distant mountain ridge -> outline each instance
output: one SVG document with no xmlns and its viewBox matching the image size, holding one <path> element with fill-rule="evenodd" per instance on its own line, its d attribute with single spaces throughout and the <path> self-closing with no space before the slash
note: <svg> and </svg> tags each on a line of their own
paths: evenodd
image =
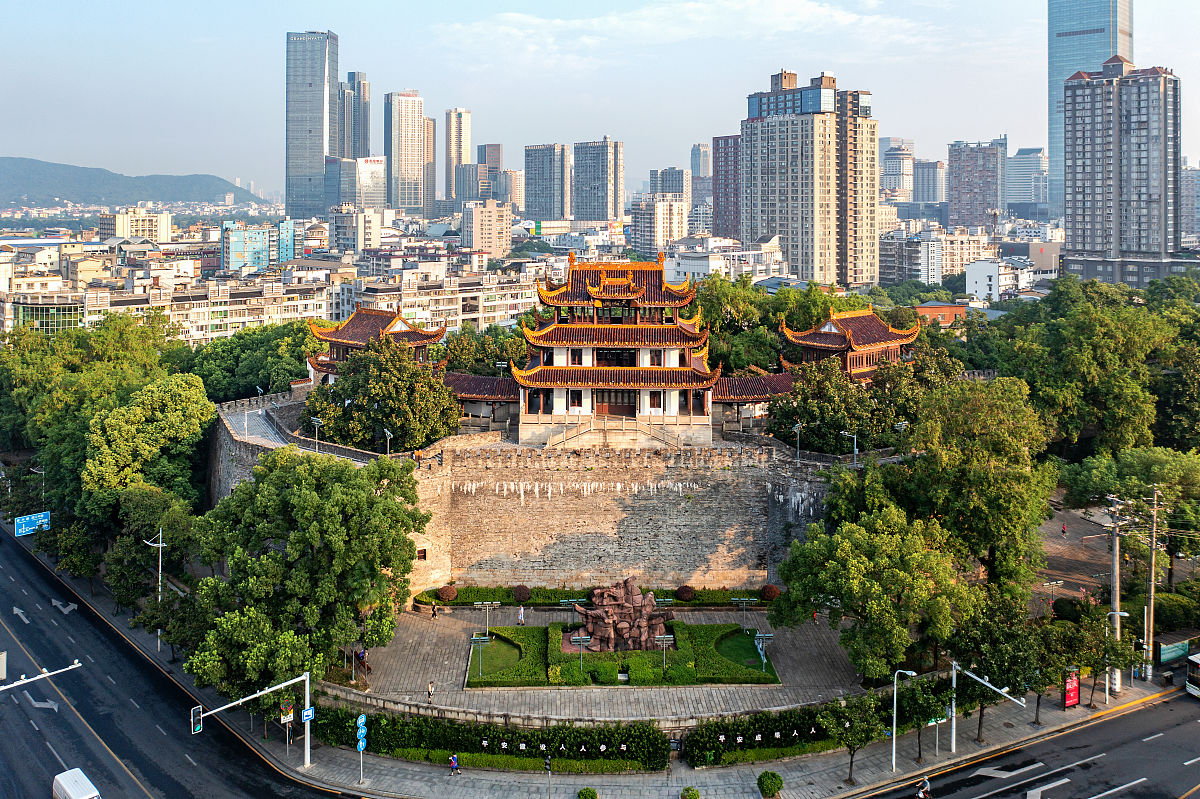
<svg viewBox="0 0 1200 799">
<path fill-rule="evenodd" d="M 123 205 L 145 200 L 172 202 L 215 202 L 231 191 L 237 203 L 258 200 L 246 190 L 220 177 L 206 174 L 129 176 L 100 168 L 84 167 L 19 157 L 0 157 L 0 205 L 53 205 L 65 201 L 84 204 Z"/>
</svg>

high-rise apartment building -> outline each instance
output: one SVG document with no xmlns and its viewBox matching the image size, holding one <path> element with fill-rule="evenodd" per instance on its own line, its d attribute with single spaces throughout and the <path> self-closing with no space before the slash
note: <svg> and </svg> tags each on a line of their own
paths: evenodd
<svg viewBox="0 0 1200 799">
<path fill-rule="evenodd" d="M 455 202 L 459 204 L 470 202 L 477 202 L 492 198 L 492 184 L 488 177 L 490 173 L 486 164 L 478 163 L 458 164 L 455 169 Z"/>
<path fill-rule="evenodd" d="M 426 147 L 425 142 L 426 126 L 422 99 L 416 89 L 386 93 L 384 100 L 384 149 L 387 162 L 387 201 L 389 207 L 409 213 L 422 214 L 425 208 L 424 188 Z"/>
<path fill-rule="evenodd" d="M 914 176 L 914 157 L 912 151 L 905 147 L 895 146 L 888 149 L 884 154 L 881 165 L 880 174 L 880 191 L 892 200 L 907 201 L 912 200 Z"/>
<path fill-rule="evenodd" d="M 1048 0 L 1048 115 L 1049 199 L 1051 216 L 1056 219 L 1062 214 L 1064 206 L 1064 81 L 1078 71 L 1098 71 L 1103 63 L 1115 54 L 1133 61 L 1133 0 Z"/>
<path fill-rule="evenodd" d="M 737 239 L 740 235 L 740 212 L 741 200 L 740 177 L 740 135 L 713 137 L 712 148 L 712 194 L 713 204 L 711 229 L 714 236 Z"/>
<path fill-rule="evenodd" d="M 329 216 L 329 248 L 344 253 L 360 253 L 364 250 L 378 248 L 381 244 L 381 238 L 383 223 L 383 215 L 379 209 L 357 209 L 348 205 L 333 208 Z"/>
<path fill-rule="evenodd" d="M 136 237 L 145 238 L 156 243 L 166 243 L 172 241 L 172 215 L 168 212 L 153 211 L 142 207 L 129 207 L 115 213 L 99 215 L 97 224 L 98 236 L 102 241 L 114 237 L 129 238 Z"/>
<path fill-rule="evenodd" d="M 350 152 L 346 157 L 358 159 L 370 157 L 370 85 L 365 72 L 348 72 L 347 83 L 353 94 L 350 112 L 349 130 Z"/>
<path fill-rule="evenodd" d="M 665 252 L 668 244 L 688 236 L 688 221 L 689 205 L 681 199 L 677 199 L 669 195 L 653 195 L 648 199 L 635 201 L 631 207 L 631 217 L 629 245 L 644 256 L 654 258 L 659 252 Z"/>
<path fill-rule="evenodd" d="M 601 141 L 574 143 L 574 159 L 571 200 L 571 208 L 575 220 L 598 221 L 622 219 L 624 208 L 624 180 L 623 143 L 605 136 Z"/>
<path fill-rule="evenodd" d="M 913 191 L 912 202 L 917 203 L 941 203 L 946 201 L 946 167 L 944 162 L 938 161 L 916 160 L 913 165 Z"/>
<path fill-rule="evenodd" d="M 697 143 L 692 145 L 690 156 L 690 168 L 693 177 L 710 177 L 712 173 L 711 168 L 711 152 L 709 143 Z"/>
<path fill-rule="evenodd" d="M 463 207 L 462 230 L 462 243 L 465 248 L 487 252 L 489 258 L 504 258 L 510 252 L 512 245 L 512 214 L 510 204 L 488 199 L 483 201 L 465 202 Z"/>
<path fill-rule="evenodd" d="M 437 164 L 436 143 L 437 139 L 436 128 L 436 120 L 430 117 L 424 117 L 423 153 L 423 190 L 422 197 L 423 205 L 422 216 L 428 219 L 435 217 Z"/>
<path fill-rule="evenodd" d="M 878 197 L 877 123 L 871 116 L 870 93 L 838 90 L 833 76 L 822 74 L 801 88 L 794 73 L 783 71 L 772 76 L 770 90 L 749 95 L 747 117 L 741 124 L 740 151 L 740 239 L 745 242 L 776 235 L 793 274 L 802 279 L 824 284 L 872 285 L 878 278 L 878 242 L 876 212 Z"/>
<path fill-rule="evenodd" d="M 913 153 L 916 151 L 914 139 L 898 137 L 880 137 L 878 140 L 878 153 L 879 161 L 882 163 L 887 150 L 898 147 L 905 149 Z"/>
<path fill-rule="evenodd" d="M 285 95 L 285 212 L 292 217 L 307 218 L 325 214 L 324 201 L 324 160 L 327 155 L 340 155 L 339 124 L 338 36 L 331 32 L 287 32 Z"/>
<path fill-rule="evenodd" d="M 1045 148 L 1038 147 L 1018 148 L 1014 155 L 1008 158 L 1006 168 L 1006 204 L 1009 211 L 1021 218 L 1035 220 L 1048 220 L 1048 156 Z"/>
<path fill-rule="evenodd" d="M 1098 72 L 1078 71 L 1065 81 L 1064 104 L 1064 200 L 1067 269 L 1084 279 L 1093 278 L 1138 286 L 1184 268 L 1171 260 L 1181 245 L 1181 211 L 1180 96 L 1179 79 L 1169 70 L 1159 67 L 1137 69 L 1121 56 L 1112 56 Z"/>
<path fill-rule="evenodd" d="M 957 141 L 949 145 L 947 172 L 947 198 L 949 205 L 949 226 L 984 226 L 992 223 L 991 211 L 1005 212 L 1006 169 L 1008 156 L 1006 136 L 987 142 L 971 142 Z"/>
<path fill-rule="evenodd" d="M 532 220 L 546 221 L 567 219 L 571 213 L 572 203 L 572 155 L 569 146 L 561 144 L 526 145 L 525 152 L 524 187 L 525 191 L 525 217 Z"/>
<path fill-rule="evenodd" d="M 509 203 L 515 213 L 524 215 L 525 206 L 525 174 L 523 170 L 502 170 L 492 191 L 499 201 Z"/>
<path fill-rule="evenodd" d="M 303 253 L 304 239 L 304 225 L 290 219 L 285 219 L 275 224 L 247 225 L 241 222 L 227 221 L 221 223 L 221 270 L 246 275 L 292 259 Z"/>
<path fill-rule="evenodd" d="M 1195 236 L 1200 235 L 1200 168 L 1186 168 L 1182 168 L 1180 181 L 1181 233 L 1186 236 Z"/>
<path fill-rule="evenodd" d="M 499 180 L 499 175 L 503 170 L 503 146 L 499 143 L 489 143 L 487 144 L 479 144 L 476 149 L 476 162 L 484 165 L 487 169 L 487 178 L 493 185 Z"/>
<path fill-rule="evenodd" d="M 456 107 L 445 111 L 445 200 L 455 199 L 455 169 L 458 165 L 470 163 L 471 133 L 471 113 L 468 109 Z"/>
<path fill-rule="evenodd" d="M 386 157 L 369 157 L 354 159 L 345 159 L 328 156 L 325 160 L 325 211 L 345 205 L 350 205 L 357 209 L 382 209 L 387 207 L 387 180 Z"/>
<path fill-rule="evenodd" d="M 650 171 L 649 192 L 652 198 L 664 195 L 670 195 L 669 199 L 677 199 L 685 202 L 690 210 L 692 202 L 692 173 L 688 170 L 683 170 L 673 167 Z"/>
</svg>

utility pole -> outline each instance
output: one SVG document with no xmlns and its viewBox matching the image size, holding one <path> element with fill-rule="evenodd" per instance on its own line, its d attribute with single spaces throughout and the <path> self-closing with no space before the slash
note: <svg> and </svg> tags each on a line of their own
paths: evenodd
<svg viewBox="0 0 1200 799">
<path fill-rule="evenodd" d="M 154 543 L 153 540 L 143 540 L 143 543 L 158 549 L 158 589 L 157 594 L 158 610 L 161 615 L 162 585 L 162 553 L 165 546 L 162 536 L 162 529 L 160 525 L 158 533 L 156 537 L 158 543 Z M 161 627 L 157 631 L 157 651 L 161 653 Z"/>
<path fill-rule="evenodd" d="M 1150 682 L 1153 676 L 1153 659 L 1154 609 L 1156 578 L 1156 567 L 1155 563 L 1156 555 L 1157 519 L 1159 490 L 1156 485 L 1154 489 L 1152 512 L 1152 525 L 1150 542 L 1148 603 L 1146 618 L 1145 641 L 1145 681 Z"/>
<path fill-rule="evenodd" d="M 1111 600 L 1111 611 L 1110 615 L 1113 620 L 1113 631 L 1115 640 L 1120 641 L 1121 635 L 1121 616 L 1120 597 L 1121 587 L 1119 570 L 1120 566 L 1119 527 L 1116 498 L 1111 496 L 1112 506 L 1112 518 L 1113 526 L 1111 552 L 1111 582 L 1110 586 Z M 1112 693 L 1117 696 L 1122 692 L 1120 668 L 1112 670 Z"/>
</svg>

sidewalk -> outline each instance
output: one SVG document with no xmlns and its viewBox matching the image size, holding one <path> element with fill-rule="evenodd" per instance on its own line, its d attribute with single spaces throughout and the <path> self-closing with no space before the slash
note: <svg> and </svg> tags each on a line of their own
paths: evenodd
<svg viewBox="0 0 1200 799">
<path fill-rule="evenodd" d="M 897 774 L 890 773 L 891 740 L 878 741 L 857 754 L 855 767 L 857 786 L 853 791 L 844 784 L 849 758 L 843 750 L 766 763 L 696 770 L 681 761 L 672 761 L 667 773 L 623 775 L 551 775 L 550 795 L 554 799 L 573 799 L 580 788 L 591 785 L 602 799 L 677 799 L 684 786 L 695 786 L 703 798 L 760 799 L 754 782 L 761 771 L 769 769 L 780 773 L 784 780 L 783 799 L 818 799 L 850 795 L 897 779 L 915 782 L 921 772 L 944 768 L 954 762 L 1081 723 L 1096 716 L 1159 693 L 1162 687 L 1137 681 L 1112 700 L 1106 712 L 1101 687 L 1094 712 L 1082 707 L 1063 711 L 1056 697 L 1042 699 L 1042 728 L 1031 726 L 1033 695 L 1025 709 L 1007 702 L 985 712 L 985 745 L 974 744 L 975 718 L 959 719 L 958 752 L 953 759 L 946 750 L 949 723 L 940 725 L 940 752 L 934 756 L 934 729 L 924 732 L 925 765 L 915 764 L 916 732 L 898 738 Z M 287 754 L 278 725 L 273 725 L 271 741 L 261 741 L 261 717 L 251 734 L 247 714 L 232 710 L 219 719 L 263 757 L 266 764 L 299 781 L 360 797 L 461 797 L 465 799 L 527 799 L 546 795 L 545 772 L 505 772 L 466 769 L 461 776 L 449 777 L 448 766 L 403 761 L 371 755 L 363 757 L 366 785 L 358 786 L 359 755 L 353 750 L 312 743 L 312 767 L 304 772 L 302 725 L 294 727 L 293 744 Z M 78 601 L 92 606 L 113 628 L 207 707 L 216 707 L 227 702 L 210 689 L 197 689 L 178 663 L 169 663 L 169 647 L 157 654 L 154 633 L 128 627 L 129 613 L 113 617 L 107 591 L 99 588 L 93 600 L 84 581 L 57 575 L 75 593 Z M 1081 686 L 1081 700 L 1089 697 L 1091 685 Z M 187 708 L 180 708 L 180 721 L 186 718 Z M 49 559 L 37 559 L 51 571 Z"/>
</svg>

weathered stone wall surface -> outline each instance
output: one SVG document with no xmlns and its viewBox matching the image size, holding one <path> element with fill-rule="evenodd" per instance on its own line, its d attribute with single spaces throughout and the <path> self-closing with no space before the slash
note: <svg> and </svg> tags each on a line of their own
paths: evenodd
<svg viewBox="0 0 1200 799">
<path fill-rule="evenodd" d="M 770 449 L 691 449 L 682 451 L 562 450 L 511 449 L 443 450 L 440 463 L 426 462 L 417 472 L 421 507 L 432 514 L 425 537 L 426 560 L 414 565 L 413 588 L 419 590 L 453 580 L 462 585 L 514 585 L 584 587 L 635 577 L 642 585 L 750 588 L 778 579 L 775 570 L 791 538 L 819 513 L 826 486 L 813 464 L 797 464 Z"/>
<path fill-rule="evenodd" d="M 234 435 L 225 417 L 219 415 L 215 424 L 215 430 L 210 443 L 209 464 L 208 507 L 214 506 L 220 499 L 229 495 L 237 484 L 250 478 L 252 468 L 257 462 L 260 454 L 270 449 L 265 446 L 240 439 Z"/>
</svg>

